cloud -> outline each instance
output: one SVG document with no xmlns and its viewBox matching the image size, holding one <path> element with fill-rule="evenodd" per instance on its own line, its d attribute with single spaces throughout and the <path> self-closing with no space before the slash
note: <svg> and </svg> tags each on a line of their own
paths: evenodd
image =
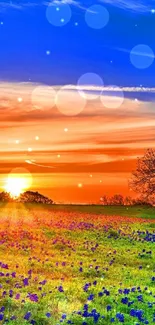
<svg viewBox="0 0 155 325">
<path fill-rule="evenodd" d="M 1 121 L 6 122 L 4 121 L 24 122 L 28 121 L 35 122 L 43 120 L 47 120 L 68 119 L 73 110 L 79 112 L 78 107 L 82 104 L 81 113 L 74 116 L 74 118 L 84 119 L 88 117 L 96 117 L 103 116 L 101 117 L 111 116 L 111 120 L 121 116 L 130 118 L 132 116 L 136 117 L 139 116 L 145 117 L 146 116 L 154 116 L 154 108 L 152 103 L 149 98 L 155 94 L 155 88 L 133 87 L 122 87 L 120 88 L 111 86 L 105 87 L 98 87 L 94 85 L 84 85 L 80 86 L 70 85 L 64 87 L 59 96 L 59 90 L 62 86 L 48 86 L 30 83 L 1 83 L 0 84 L 0 107 Z M 137 96 L 146 93 L 148 98 L 148 102 L 144 102 L 140 100 L 134 100 L 137 92 Z M 122 105 L 118 106 L 117 102 L 120 92 L 123 97 Z M 94 100 L 90 100 L 93 93 L 99 97 Z M 65 114 L 67 106 L 70 110 L 67 116 Z M 83 99 L 81 95 L 81 90 L 84 97 Z"/>
<path fill-rule="evenodd" d="M 54 1 L 50 0 L 52 1 L 47 1 L 46 4 L 48 5 L 53 3 L 56 4 L 60 5 L 61 4 L 67 4 L 79 7 L 80 8 L 85 9 L 85 7 L 83 7 L 82 2 L 81 2 L 74 0 L 52 0 Z"/>
<path fill-rule="evenodd" d="M 34 0 L 30 1 L 24 0 L 15 0 L 9 1 L 11 0 L 0 1 L 0 11 L 3 11 L 9 9 L 21 10 L 25 8 L 41 6 L 47 6 L 52 3 L 57 4 L 66 3 L 72 6 L 75 6 L 83 10 L 89 10 L 89 7 L 86 0 L 81 1 L 71 0 Z M 152 1 L 150 0 L 137 0 L 139 1 L 131 0 L 98 0 L 98 3 L 102 3 L 104 5 L 110 5 L 125 10 L 130 11 L 134 13 L 140 13 L 144 14 L 152 11 Z"/>
<path fill-rule="evenodd" d="M 104 4 L 108 4 L 119 8 L 125 10 L 137 13 L 143 13 L 143 14 L 151 11 L 152 7 L 152 1 L 150 0 L 99 0 Z"/>
<path fill-rule="evenodd" d="M 54 4 L 59 4 L 66 3 L 70 5 L 72 5 L 78 7 L 82 9 L 85 9 L 80 2 L 73 0 L 39 0 L 33 1 L 35 0 L 30 1 L 24 0 L 15 0 L 9 1 L 11 0 L 7 0 L 5 1 L 1 1 L 0 4 L 0 11 L 3 11 L 9 9 L 21 10 L 25 8 L 34 7 L 43 6 L 47 6 L 53 3 Z"/>
<path fill-rule="evenodd" d="M 8 165 L 7 170 L 15 165 L 27 164 L 33 172 L 41 172 L 44 167 L 46 172 L 54 166 L 53 173 L 64 172 L 86 172 L 87 168 L 96 172 L 108 172 L 126 170 L 130 170 L 132 163 L 130 165 L 129 161 L 135 160 L 137 155 L 142 154 L 144 148 L 154 147 L 155 127 L 155 118 L 154 104 L 150 102 L 135 101 L 130 98 L 125 98 L 123 104 L 117 108 L 106 108 L 99 99 L 91 100 L 87 100 L 87 104 L 80 114 L 72 117 L 63 115 L 58 109 L 57 105 L 50 107 L 51 94 L 49 86 L 26 83 L 0 83 L 0 90 L 0 165 Z M 32 99 L 32 95 L 36 87 L 40 86 L 38 98 L 40 108 L 35 108 Z M 76 87 L 69 85 L 67 91 L 68 101 L 72 97 L 73 101 Z M 132 91 L 139 93 L 139 88 L 122 88 L 130 96 Z M 95 86 L 88 86 L 89 91 L 96 91 Z M 122 166 L 122 158 L 125 159 L 126 168 Z M 57 94 L 59 87 L 55 85 L 53 88 Z M 151 92 L 151 88 L 147 88 L 142 91 Z M 39 141 L 34 140 L 36 136 L 39 136 Z M 29 147 L 33 148 L 32 152 L 28 152 Z M 73 106 L 79 103 L 72 101 Z M 66 127 L 69 132 L 63 132 Z M 107 91 L 112 87 L 106 87 Z M 110 95 L 107 100 L 111 100 Z M 18 97 L 23 100 L 18 101 Z M 19 140 L 17 145 L 16 139 Z"/>
<path fill-rule="evenodd" d="M 86 0 L 79 1 L 73 0 L 34 0 L 30 1 L 24 0 L 15 0 L 9 1 L 11 0 L 0 1 L 0 11 L 4 11 L 8 9 L 21 10 L 31 7 L 46 6 L 50 5 L 51 3 L 56 4 L 61 5 L 59 4 L 65 3 L 69 4 L 69 5 L 77 7 L 85 11 L 89 10 L 89 6 Z M 152 1 L 150 0 L 137 0 L 139 1 L 131 0 L 98 0 L 98 3 L 101 4 L 106 5 L 110 5 L 119 8 L 123 10 L 129 11 L 133 13 L 138 13 L 145 14 L 151 12 L 152 8 Z"/>
<path fill-rule="evenodd" d="M 1 1 L 0 4 L 0 10 L 5 10 L 10 9 L 21 10 L 26 7 L 35 6 L 37 5 L 37 3 L 33 1 L 31 2 L 27 1 L 29 2 L 23 1 L 25 2 L 21 1 L 18 1 L 14 0 L 16 1 L 12 0 L 12 1 L 7 0 L 5 1 Z"/>
<path fill-rule="evenodd" d="M 111 49 L 122 52 L 126 53 L 130 53 L 128 54 L 132 53 L 132 55 L 135 55 L 144 57 L 148 57 L 154 59 L 155 57 L 155 55 L 151 49 L 152 48 L 148 48 L 151 50 L 148 52 L 147 53 L 144 45 L 144 50 L 142 53 L 140 50 L 134 49 L 130 50 L 128 49 L 115 47 L 111 47 Z"/>
<path fill-rule="evenodd" d="M 78 86 L 79 91 L 80 90 L 93 91 L 109 91 L 120 92 L 118 91 L 131 92 L 129 93 L 135 92 L 139 93 L 140 92 L 153 93 L 155 92 L 155 88 L 153 86 L 152 88 L 146 87 L 126 87 L 108 86 L 100 87 L 102 86 L 90 85 L 85 85 L 81 86 Z M 73 90 L 77 89 L 77 86 L 73 85 L 68 85 L 67 88 L 69 90 Z M 125 50 L 123 51 L 128 52 L 128 50 L 117 48 L 114 49 L 119 50 Z"/>
</svg>

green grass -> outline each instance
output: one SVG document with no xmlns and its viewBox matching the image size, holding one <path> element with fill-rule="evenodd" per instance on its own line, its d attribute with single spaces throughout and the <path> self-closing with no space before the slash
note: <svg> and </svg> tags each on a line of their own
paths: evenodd
<svg viewBox="0 0 155 325">
<path fill-rule="evenodd" d="M 27 204 L 25 205 L 31 208 L 31 207 L 35 206 L 36 210 L 41 208 L 50 210 L 54 211 L 71 212 L 85 213 L 94 214 L 110 215 L 122 216 L 137 217 L 149 219 L 155 218 L 155 207 L 141 206 L 112 206 L 92 205 L 58 205 L 60 204 L 54 205 L 50 205 L 34 204 L 36 205 L 31 204 Z"/>
</svg>

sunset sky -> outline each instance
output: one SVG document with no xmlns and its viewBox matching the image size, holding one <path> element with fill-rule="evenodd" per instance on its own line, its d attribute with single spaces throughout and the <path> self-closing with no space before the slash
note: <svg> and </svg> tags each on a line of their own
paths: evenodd
<svg viewBox="0 0 155 325">
<path fill-rule="evenodd" d="M 31 190 L 37 190 L 58 202 L 68 203 L 73 202 L 98 202 L 103 194 L 111 195 L 117 193 L 133 195 L 127 184 L 133 169 L 135 169 L 137 157 L 143 155 L 145 149 L 155 146 L 155 68 L 154 55 L 155 49 L 153 32 L 155 25 L 155 10 L 152 6 L 152 1 L 117 0 L 83 1 L 40 1 L 8 0 L 0 2 L 0 115 L 0 189 L 3 190 L 7 175 L 16 168 L 29 171 L 32 176 Z"/>
</svg>

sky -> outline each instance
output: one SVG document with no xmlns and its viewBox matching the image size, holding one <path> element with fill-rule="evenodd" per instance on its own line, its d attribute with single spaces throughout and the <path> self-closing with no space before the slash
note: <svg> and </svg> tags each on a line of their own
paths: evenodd
<svg viewBox="0 0 155 325">
<path fill-rule="evenodd" d="M 155 49 L 153 32 L 155 25 L 155 5 L 154 1 L 114 0 L 82 1 L 66 0 L 62 1 L 22 0 L 0 1 L 0 111 L 1 115 L 0 124 L 0 188 L 3 189 L 7 176 L 18 168 L 22 171 L 31 173 L 32 179 L 31 188 L 49 196 L 57 202 L 70 203 L 98 202 L 103 194 L 111 195 L 118 193 L 133 195 L 128 184 L 131 173 L 136 167 L 137 157 L 143 155 L 146 148 L 155 147 L 155 111 L 154 107 L 155 93 L 155 62 L 154 57 Z"/>
</svg>

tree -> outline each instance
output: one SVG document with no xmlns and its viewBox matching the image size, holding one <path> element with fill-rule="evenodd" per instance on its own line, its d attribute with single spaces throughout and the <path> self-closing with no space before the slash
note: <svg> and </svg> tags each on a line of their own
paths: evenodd
<svg viewBox="0 0 155 325">
<path fill-rule="evenodd" d="M 129 205 L 130 207 L 133 203 L 133 198 L 130 196 L 126 196 L 124 199 L 124 205 L 128 205 L 127 206 Z"/>
<path fill-rule="evenodd" d="M 132 189 L 140 194 L 141 194 L 142 198 L 154 204 L 155 204 L 155 149 L 147 149 L 147 150 L 143 157 L 139 158 L 138 158 L 136 170 L 132 173 L 132 176 L 130 181 L 129 184 Z"/>
<path fill-rule="evenodd" d="M 109 205 L 109 198 L 105 195 L 103 195 L 100 199 L 100 200 L 102 203 L 102 204 L 106 206 Z"/>
<path fill-rule="evenodd" d="M 111 200 L 111 205 L 124 205 L 124 199 L 122 195 L 120 194 L 115 194 L 115 195 L 111 197 L 110 202 Z"/>
<path fill-rule="evenodd" d="M 100 200 L 102 203 L 102 204 L 106 206 L 106 205 L 110 206 L 115 205 L 121 205 L 121 206 L 125 204 L 125 198 L 120 194 L 116 194 L 114 195 L 110 197 L 109 197 L 105 195 L 103 195 L 100 199 Z"/>
<path fill-rule="evenodd" d="M 53 201 L 47 197 L 37 192 L 29 191 L 25 191 L 27 192 L 22 193 L 19 198 L 19 202 L 28 203 L 36 203 L 49 204 L 53 204 Z"/>
<path fill-rule="evenodd" d="M 11 198 L 9 193 L 3 191 L 3 192 L 0 193 L 0 202 L 7 202 L 11 201 Z"/>
</svg>

